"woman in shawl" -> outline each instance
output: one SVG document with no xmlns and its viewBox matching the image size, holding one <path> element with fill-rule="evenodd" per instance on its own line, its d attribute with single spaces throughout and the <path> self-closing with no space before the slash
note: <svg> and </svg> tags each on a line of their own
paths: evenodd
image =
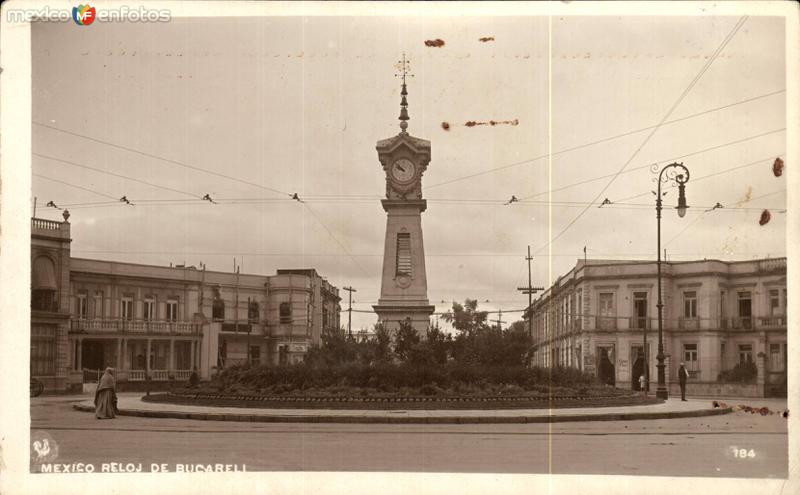
<svg viewBox="0 0 800 495">
<path fill-rule="evenodd" d="M 94 402 L 96 410 L 96 419 L 112 419 L 115 417 L 117 400 L 116 393 L 116 387 L 113 368 L 107 367 L 98 384 Z"/>
</svg>

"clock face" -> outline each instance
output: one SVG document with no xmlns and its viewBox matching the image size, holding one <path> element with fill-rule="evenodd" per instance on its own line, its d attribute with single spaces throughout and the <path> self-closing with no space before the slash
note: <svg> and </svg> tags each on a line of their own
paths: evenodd
<svg viewBox="0 0 800 495">
<path fill-rule="evenodd" d="M 399 182 L 410 182 L 415 176 L 415 165 L 408 159 L 403 158 L 394 162 L 391 169 L 391 174 L 394 179 Z"/>
</svg>

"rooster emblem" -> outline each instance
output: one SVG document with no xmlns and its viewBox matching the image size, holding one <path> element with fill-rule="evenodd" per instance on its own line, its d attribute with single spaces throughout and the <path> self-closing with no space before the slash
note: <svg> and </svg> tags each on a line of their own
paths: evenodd
<svg viewBox="0 0 800 495">
<path fill-rule="evenodd" d="M 33 444 L 34 451 L 37 453 L 37 460 L 45 459 L 51 451 L 48 439 L 45 438 L 40 441 L 34 441 Z"/>
<path fill-rule="evenodd" d="M 43 431 L 37 431 L 31 433 L 31 444 L 30 459 L 32 463 L 53 462 L 58 456 L 59 447 L 56 441 L 47 433 Z"/>
</svg>

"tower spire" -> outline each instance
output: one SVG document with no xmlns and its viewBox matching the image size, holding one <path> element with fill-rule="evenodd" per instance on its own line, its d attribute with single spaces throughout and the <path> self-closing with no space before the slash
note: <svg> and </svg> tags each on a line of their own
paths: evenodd
<svg viewBox="0 0 800 495">
<path fill-rule="evenodd" d="M 413 74 L 410 74 L 410 61 L 407 60 L 403 52 L 403 58 L 399 61 L 397 66 L 399 73 L 394 75 L 397 77 L 402 77 L 401 96 L 401 109 L 399 118 L 400 122 L 401 134 L 407 134 L 408 120 L 410 120 L 407 109 L 408 105 L 407 99 L 408 91 L 407 93 L 406 76 L 413 77 Z"/>
</svg>

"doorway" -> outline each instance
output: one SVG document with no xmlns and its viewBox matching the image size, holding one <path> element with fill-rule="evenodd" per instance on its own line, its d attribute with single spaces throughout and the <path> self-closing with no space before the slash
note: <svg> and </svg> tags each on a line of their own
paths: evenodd
<svg viewBox="0 0 800 495">
<path fill-rule="evenodd" d="M 81 365 L 83 369 L 97 370 L 101 370 L 105 369 L 105 342 L 98 340 L 83 340 L 81 352 Z"/>
<path fill-rule="evenodd" d="M 649 391 L 649 381 L 650 383 L 649 371 L 645 365 L 645 355 L 642 354 L 642 345 L 633 345 L 631 348 L 631 361 L 633 361 L 631 379 L 631 389 L 634 390 L 641 391 L 642 389 L 639 382 L 639 377 L 645 374 L 645 389 Z M 647 345 L 648 354 L 649 356 L 649 342 Z"/>
<path fill-rule="evenodd" d="M 612 345 L 608 347 L 597 347 L 598 363 L 598 377 L 602 383 L 603 383 L 613 386 L 615 385 L 615 367 L 613 363 L 614 355 L 614 349 Z"/>
</svg>

